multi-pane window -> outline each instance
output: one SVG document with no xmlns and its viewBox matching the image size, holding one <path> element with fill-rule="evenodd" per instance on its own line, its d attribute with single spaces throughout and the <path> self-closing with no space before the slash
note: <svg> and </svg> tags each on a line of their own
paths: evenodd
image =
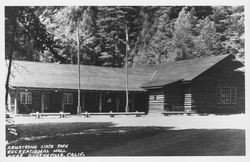
<svg viewBox="0 0 250 162">
<path fill-rule="evenodd" d="M 23 104 L 32 104 L 32 93 L 30 92 L 20 92 L 20 103 Z"/>
<path fill-rule="evenodd" d="M 231 102 L 232 104 L 236 104 L 236 88 L 231 88 Z"/>
<path fill-rule="evenodd" d="M 219 87 L 217 93 L 217 103 L 220 104 L 236 104 L 236 88 L 234 87 Z"/>
<path fill-rule="evenodd" d="M 12 92 L 10 94 L 10 101 L 11 105 L 14 105 L 15 103 L 15 94 L 16 93 Z"/>
<path fill-rule="evenodd" d="M 64 93 L 64 104 L 73 104 L 73 97 L 72 93 Z"/>
</svg>

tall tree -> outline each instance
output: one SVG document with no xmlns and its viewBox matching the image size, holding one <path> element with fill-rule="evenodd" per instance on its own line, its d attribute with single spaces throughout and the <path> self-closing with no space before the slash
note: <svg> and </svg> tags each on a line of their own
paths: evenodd
<svg viewBox="0 0 250 162">
<path fill-rule="evenodd" d="M 198 36 L 194 37 L 195 48 L 193 53 L 194 57 L 204 57 L 221 54 L 222 50 L 222 48 L 220 38 L 220 34 L 217 33 L 216 30 L 214 22 L 209 19 L 209 17 L 208 17 L 205 19 L 200 21 L 199 25 L 201 26 L 200 31 Z"/>
<path fill-rule="evenodd" d="M 81 64 L 92 64 L 96 65 L 96 59 L 94 55 L 95 53 L 94 45 L 96 40 L 95 36 L 96 30 L 96 7 L 91 6 L 85 7 L 79 6 L 77 7 L 75 6 L 73 7 L 48 8 L 47 8 L 40 17 L 41 21 L 45 24 L 49 33 L 55 36 L 55 38 L 59 43 L 62 48 L 58 49 L 58 53 L 66 58 L 67 58 L 67 63 L 73 64 L 77 63 L 77 54 L 76 32 L 75 28 L 76 28 L 75 22 L 77 17 L 78 20 L 79 30 L 80 52 L 80 60 Z M 78 8 L 79 13 L 75 15 L 76 18 L 73 19 L 72 15 L 73 13 L 72 11 L 76 9 Z M 53 11 L 56 10 L 56 12 Z"/>
<path fill-rule="evenodd" d="M 216 33 L 220 33 L 220 39 L 223 50 L 222 49 L 222 54 L 231 54 L 235 55 L 237 60 L 238 60 L 244 64 L 245 54 L 245 46 L 244 29 L 244 6 L 216 6 L 218 7 L 214 7 L 215 12 L 214 13 L 211 17 L 215 24 L 216 29 Z M 242 70 L 244 71 L 244 67 Z"/>
<path fill-rule="evenodd" d="M 120 67 L 124 66 L 125 52 L 126 46 L 125 37 L 126 39 L 125 30 L 127 26 L 128 28 L 129 45 L 132 50 L 135 45 L 136 39 L 137 41 L 138 32 L 141 28 L 140 17 L 140 7 L 136 7 L 130 6 L 132 7 L 121 6 L 123 7 L 99 7 L 98 18 L 97 25 L 98 23 L 98 32 L 99 46 L 101 57 L 100 57 L 103 61 L 103 65 L 108 66 Z M 130 55 L 129 59 L 132 60 L 132 56 Z"/>
<path fill-rule="evenodd" d="M 145 64 L 157 64 L 162 62 L 168 60 L 169 55 L 169 51 L 171 51 L 171 44 L 172 42 L 174 21 L 170 19 L 169 14 L 170 10 L 171 12 L 171 7 L 151 7 L 153 8 L 148 8 L 144 9 L 144 23 L 143 28 L 140 34 L 141 39 L 138 39 L 139 49 L 135 62 L 136 65 Z"/>
<path fill-rule="evenodd" d="M 138 65 L 149 64 L 155 63 L 155 56 L 152 52 L 153 48 L 150 46 L 152 39 L 153 36 L 155 35 L 156 29 L 157 26 L 154 25 L 156 17 L 155 15 L 159 7 L 145 6 L 141 8 L 142 22 L 142 28 L 139 32 L 135 46 L 135 50 L 133 51 L 134 59 L 134 65 Z"/>
<path fill-rule="evenodd" d="M 58 60 L 64 61 L 66 59 L 56 53 L 54 49 L 58 47 L 56 43 L 53 38 L 54 37 L 47 32 L 45 26 L 41 24 L 39 19 L 36 14 L 36 7 L 25 7 L 5 6 L 5 35 L 6 59 L 9 59 L 7 76 L 6 81 L 6 86 L 5 84 L 6 89 L 5 100 L 7 106 L 8 95 L 9 83 L 9 79 L 11 71 L 12 59 L 25 59 L 38 61 L 37 55 L 31 56 L 27 57 L 25 49 L 27 45 L 32 47 L 32 50 L 29 55 L 33 55 L 33 51 L 39 52 L 43 52 L 48 49 Z"/>
<path fill-rule="evenodd" d="M 197 29 L 195 25 L 196 25 L 197 21 L 197 17 L 194 16 L 194 9 L 193 9 L 190 11 L 187 10 L 187 6 L 186 8 L 185 6 L 179 14 L 179 17 L 176 19 L 174 28 L 174 32 L 173 41 L 174 50 L 173 52 L 176 57 L 177 60 L 180 60 L 193 58 L 193 53 L 195 45 L 193 37 L 197 34 Z"/>
</svg>

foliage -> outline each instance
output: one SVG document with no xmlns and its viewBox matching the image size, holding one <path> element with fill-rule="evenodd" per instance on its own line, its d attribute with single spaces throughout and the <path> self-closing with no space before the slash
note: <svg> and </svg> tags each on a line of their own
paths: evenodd
<svg viewBox="0 0 250 162">
<path fill-rule="evenodd" d="M 207 57 L 212 55 L 229 54 L 236 55 L 238 60 L 244 63 L 244 6 L 86 6 L 69 7 L 61 6 L 42 6 L 38 7 L 6 7 L 6 58 L 9 50 L 10 36 L 13 29 L 10 27 L 11 23 L 11 17 L 17 17 L 17 27 L 15 43 L 11 43 L 14 50 L 14 59 L 18 59 L 38 61 L 48 61 L 52 62 L 59 61 L 65 63 L 76 63 L 77 59 L 76 55 L 77 49 L 75 24 L 79 24 L 81 64 L 86 64 L 102 66 L 109 66 L 120 67 L 124 66 L 125 61 L 126 41 L 125 28 L 128 28 L 129 42 L 129 62 L 131 66 L 147 64 L 156 64 L 170 61 L 188 59 L 199 57 Z"/>
<path fill-rule="evenodd" d="M 101 58 L 103 61 L 103 65 L 108 66 L 114 66 L 119 67 L 124 65 L 125 54 L 126 46 L 126 28 L 128 28 L 128 36 L 129 42 L 128 44 L 132 50 L 135 46 L 138 34 L 141 29 L 140 14 L 140 7 L 132 7 L 134 6 L 128 7 L 123 6 L 121 7 L 98 7 L 99 12 L 98 13 L 98 20 L 97 22 L 98 30 L 97 32 L 99 44 L 97 47 L 100 51 Z M 129 60 L 131 61 L 133 56 L 131 54 Z"/>
<path fill-rule="evenodd" d="M 11 47 L 14 51 L 13 59 L 30 60 L 39 61 L 39 54 L 46 50 L 50 51 L 57 60 L 64 62 L 64 58 L 57 54 L 54 49 L 59 47 L 53 38 L 54 36 L 50 34 L 46 31 L 46 27 L 40 21 L 36 13 L 36 7 L 5 7 L 5 25 L 6 33 L 5 37 L 6 47 L 6 59 L 9 55 L 8 52 Z M 13 42 L 8 38 L 11 38 L 14 27 L 16 31 L 15 34 L 15 42 Z"/>
</svg>

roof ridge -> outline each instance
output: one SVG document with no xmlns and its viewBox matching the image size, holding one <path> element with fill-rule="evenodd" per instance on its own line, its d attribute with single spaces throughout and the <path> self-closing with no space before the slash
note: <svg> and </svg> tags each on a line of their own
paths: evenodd
<svg viewBox="0 0 250 162">
<path fill-rule="evenodd" d="M 159 65 L 174 64 L 185 63 L 193 61 L 202 60 L 200 61 L 195 63 L 197 64 L 201 64 L 203 60 L 204 61 L 205 61 L 212 58 L 222 57 L 223 58 L 228 56 L 231 54 L 222 54 L 224 55 L 219 55 L 206 57 L 202 57 L 190 59 L 175 61 L 173 61 L 161 64 L 157 64 Z"/>
</svg>

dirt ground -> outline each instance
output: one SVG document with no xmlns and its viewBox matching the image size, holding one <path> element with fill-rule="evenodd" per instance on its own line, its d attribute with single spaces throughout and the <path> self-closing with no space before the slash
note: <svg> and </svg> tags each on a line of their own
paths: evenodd
<svg viewBox="0 0 250 162">
<path fill-rule="evenodd" d="M 14 125 L 7 125 L 6 128 L 13 127 L 16 131 L 18 135 L 6 135 L 9 142 L 7 146 L 36 145 L 49 145 L 68 144 L 67 152 L 84 152 L 86 156 L 206 156 L 245 155 L 245 139 L 246 119 L 245 115 L 236 115 L 222 116 L 210 115 L 208 116 L 168 116 L 124 117 L 117 117 L 113 118 L 107 117 L 93 117 L 89 118 L 72 116 L 67 118 L 61 119 L 55 117 L 50 118 L 36 119 L 33 117 L 19 117 L 14 119 Z"/>
</svg>

